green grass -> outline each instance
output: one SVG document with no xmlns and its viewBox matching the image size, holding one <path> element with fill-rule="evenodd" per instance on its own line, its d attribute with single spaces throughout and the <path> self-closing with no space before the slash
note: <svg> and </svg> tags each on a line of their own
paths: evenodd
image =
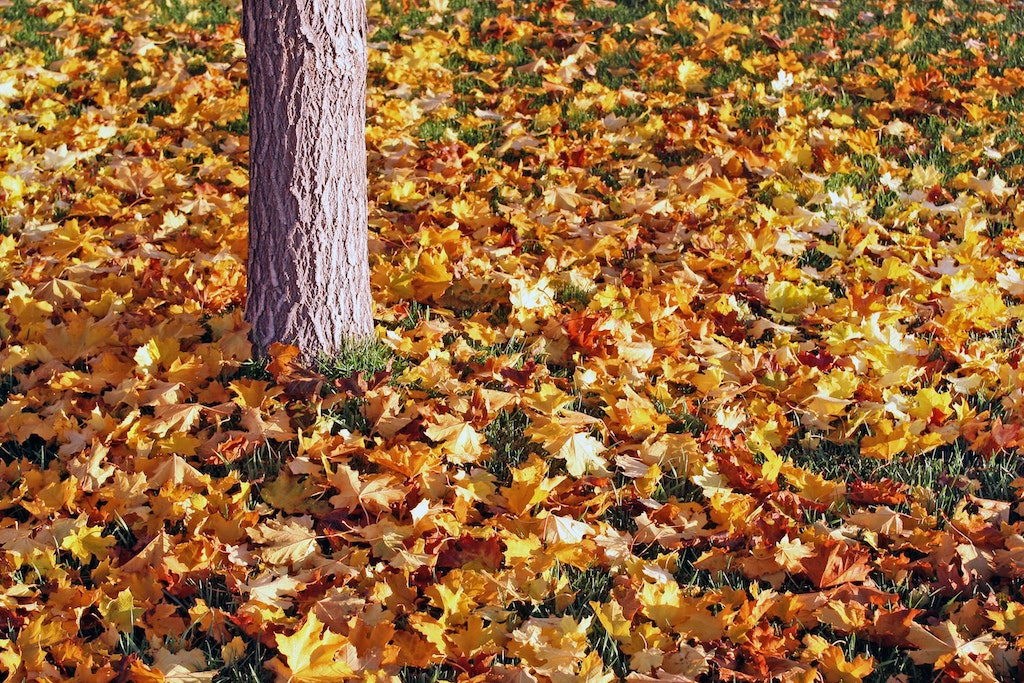
<svg viewBox="0 0 1024 683">
<path fill-rule="evenodd" d="M 137 627 L 130 632 L 120 632 L 117 645 L 115 652 L 126 657 L 135 657 L 150 666 L 153 662 L 153 658 L 151 653 L 151 649 L 147 640 L 144 629 Z M 141 616 L 141 608 L 139 611 Z"/>
<path fill-rule="evenodd" d="M 255 447 L 251 454 L 227 466 L 228 471 L 236 473 L 241 480 L 254 484 L 254 489 L 258 494 L 259 486 L 274 479 L 280 472 L 285 462 L 295 456 L 291 451 L 290 444 L 282 448 L 276 447 L 268 442 Z"/>
<path fill-rule="evenodd" d="M 52 62 L 59 58 L 52 32 L 54 27 L 46 22 L 44 13 L 39 12 L 35 4 L 25 0 L 13 0 L 11 6 L 0 9 L 0 14 L 6 22 L 14 23 L 18 28 L 11 35 L 15 44 L 23 48 L 38 50 L 42 52 L 46 63 Z M 83 10 L 83 2 L 74 3 L 77 10 Z"/>
<path fill-rule="evenodd" d="M 849 482 L 859 481 L 872 482 L 888 479 L 933 492 L 934 496 L 929 500 L 917 501 L 924 504 L 931 514 L 936 514 L 940 528 L 969 493 L 984 498 L 1000 500 L 1014 500 L 1011 484 L 1015 479 L 1024 475 L 1024 461 L 1012 453 L 1003 453 L 987 458 L 971 450 L 966 442 L 961 439 L 953 443 L 916 456 L 905 456 L 886 461 L 862 457 L 858 443 L 852 442 L 841 444 L 822 440 L 812 449 L 796 446 L 788 448 L 786 452 L 796 464 L 833 480 Z M 899 512 L 910 513 L 909 502 L 894 507 Z"/>
<path fill-rule="evenodd" d="M 458 677 L 459 672 L 453 667 L 449 665 L 435 665 L 425 668 L 409 667 L 407 666 L 402 668 L 399 674 L 399 680 L 402 683 L 437 683 L 441 681 L 455 681 Z"/>
<path fill-rule="evenodd" d="M 0 373 L 0 406 L 6 404 L 10 396 L 15 393 L 15 390 L 18 384 L 18 380 L 12 371 L 10 370 L 5 373 Z"/>
<path fill-rule="evenodd" d="M 226 131 L 235 135 L 247 135 L 249 130 L 249 112 L 245 111 L 239 118 L 229 122 L 222 126 L 218 125 L 217 128 Z"/>
<path fill-rule="evenodd" d="M 569 306 L 576 310 L 582 310 L 587 308 L 593 296 L 594 290 L 580 287 L 576 285 L 567 283 L 557 287 L 555 293 L 555 299 L 558 303 Z"/>
<path fill-rule="evenodd" d="M 226 666 L 223 661 L 213 662 L 211 668 L 217 668 L 218 672 L 213 679 L 213 683 L 269 683 L 274 680 L 274 675 L 263 665 L 275 656 L 276 651 L 268 648 L 259 641 L 243 635 L 242 637 L 246 644 L 246 648 L 242 657 Z"/>
<path fill-rule="evenodd" d="M 509 411 L 504 411 L 498 414 L 485 429 L 484 434 L 487 442 L 494 450 L 494 455 L 485 465 L 487 471 L 495 477 L 499 485 L 508 485 L 511 481 L 511 470 L 519 466 L 533 453 L 541 454 L 540 448 L 525 435 L 525 430 L 531 423 L 528 415 L 519 408 Z"/>
<path fill-rule="evenodd" d="M 472 358 L 472 362 L 478 364 L 485 364 L 488 358 L 498 358 L 514 356 L 521 354 L 526 350 L 526 344 L 524 338 L 519 336 L 515 336 L 504 342 L 488 346 L 480 346 L 479 352 Z M 509 367 L 517 369 L 522 368 L 523 358 L 521 356 Z"/>
<path fill-rule="evenodd" d="M 251 379 L 265 381 L 272 381 L 272 376 L 267 369 L 270 359 L 265 356 L 256 356 L 243 361 L 236 371 L 232 379 Z"/>
<path fill-rule="evenodd" d="M 489 127 L 462 127 L 458 128 L 458 138 L 467 145 L 474 148 L 482 143 L 495 143 L 497 130 L 493 125 Z"/>
<path fill-rule="evenodd" d="M 430 118 L 421 123 L 418 133 L 419 138 L 425 142 L 435 142 L 439 141 L 444 137 L 452 122 Z"/>
<path fill-rule="evenodd" d="M 53 33 L 55 26 L 46 21 L 47 10 L 42 10 L 31 0 L 12 0 L 11 5 L 0 9 L 0 16 L 6 22 L 15 24 L 18 28 L 11 34 L 14 44 L 22 48 L 41 50 L 46 64 L 60 59 Z M 238 3 L 227 0 L 200 0 L 194 3 L 183 0 L 156 0 L 159 22 L 187 23 L 194 28 L 202 30 L 239 20 L 235 8 Z M 92 0 L 73 0 L 71 4 L 77 12 L 88 12 L 93 4 Z"/>
<path fill-rule="evenodd" d="M 395 328 L 409 331 L 415 328 L 421 321 L 430 320 L 431 316 L 430 306 L 418 301 L 412 300 L 405 303 L 406 311 L 403 318 L 394 323 Z"/>
<path fill-rule="evenodd" d="M 339 434 L 345 431 L 365 435 L 369 435 L 372 430 L 372 425 L 362 412 L 363 400 L 358 398 L 351 398 L 337 404 L 329 410 L 323 412 L 321 419 L 331 425 L 331 434 Z"/>
<path fill-rule="evenodd" d="M 235 9 L 238 3 L 227 0 L 198 0 L 191 2 L 187 0 L 155 0 L 155 4 L 159 12 L 159 20 L 165 22 L 186 23 L 194 28 L 201 30 L 232 22 L 238 21 L 239 17 Z"/>
<path fill-rule="evenodd" d="M 395 375 L 400 374 L 403 364 L 390 347 L 374 339 L 367 341 L 358 341 L 348 344 L 341 351 L 329 356 L 321 355 L 312 364 L 313 369 L 326 377 L 328 381 L 347 378 L 358 373 L 372 375 L 389 370 Z"/>
</svg>

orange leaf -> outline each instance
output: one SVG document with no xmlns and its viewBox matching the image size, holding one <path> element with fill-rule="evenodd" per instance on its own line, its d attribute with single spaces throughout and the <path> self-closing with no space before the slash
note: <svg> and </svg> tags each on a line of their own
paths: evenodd
<svg viewBox="0 0 1024 683">
<path fill-rule="evenodd" d="M 865 581 L 872 570 L 867 562 L 869 555 L 856 547 L 833 541 L 828 547 L 820 550 L 814 555 L 806 559 L 803 563 L 804 570 L 817 588 L 826 588 L 836 586 L 846 583 Z"/>
<path fill-rule="evenodd" d="M 274 342 L 270 347 L 268 352 L 272 359 L 268 365 L 267 369 L 274 378 L 275 382 L 284 388 L 287 395 L 292 398 L 303 400 L 319 395 L 325 378 L 318 373 L 309 370 L 301 365 L 298 360 L 301 352 L 297 347 Z"/>
</svg>

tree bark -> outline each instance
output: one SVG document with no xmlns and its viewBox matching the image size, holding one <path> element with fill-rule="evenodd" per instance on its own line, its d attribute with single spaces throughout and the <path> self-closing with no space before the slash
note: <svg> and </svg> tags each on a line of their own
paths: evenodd
<svg viewBox="0 0 1024 683">
<path fill-rule="evenodd" d="M 297 345 L 307 357 L 334 353 L 355 339 L 371 337 L 373 326 L 367 244 L 367 182 L 365 138 L 365 98 L 367 63 L 365 0 L 243 0 L 243 30 L 249 71 L 250 151 L 249 243 L 247 315 L 256 352 L 263 352 L 275 341 Z"/>
</svg>

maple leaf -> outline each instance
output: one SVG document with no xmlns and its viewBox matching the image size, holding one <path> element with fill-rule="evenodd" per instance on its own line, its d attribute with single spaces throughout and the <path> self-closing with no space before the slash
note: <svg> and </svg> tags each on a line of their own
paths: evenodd
<svg viewBox="0 0 1024 683">
<path fill-rule="evenodd" d="M 802 655 L 809 661 L 818 661 L 817 670 L 824 676 L 824 680 L 828 683 L 858 683 L 874 671 L 874 661 L 872 657 L 859 655 L 851 661 L 847 661 L 841 648 L 816 635 L 808 634 L 803 638 L 807 648 Z"/>
<path fill-rule="evenodd" d="M 814 549 L 802 543 L 798 537 L 790 540 L 788 534 L 775 544 L 775 559 L 783 569 L 789 572 L 799 572 L 803 567 L 803 562 L 814 554 Z"/>
<path fill-rule="evenodd" d="M 849 484 L 848 498 L 851 502 L 863 504 L 868 503 L 875 503 L 885 505 L 897 505 L 906 501 L 908 485 L 885 478 L 875 482 L 854 481 Z"/>
<path fill-rule="evenodd" d="M 386 438 L 393 437 L 416 418 L 418 411 L 416 405 L 411 402 L 403 403 L 402 396 L 397 392 L 384 386 L 366 393 L 362 412 L 371 423 L 373 432 L 378 433 Z"/>
<path fill-rule="evenodd" d="M 326 378 L 322 375 L 305 368 L 299 361 L 300 351 L 297 347 L 274 342 L 267 351 L 271 359 L 267 366 L 267 370 L 273 377 L 276 383 L 284 388 L 285 392 L 289 397 L 302 400 L 306 400 L 319 395 Z"/>
<path fill-rule="evenodd" d="M 513 514 L 522 515 L 539 503 L 545 500 L 558 485 L 565 479 L 563 476 L 547 477 L 548 467 L 547 463 L 537 456 L 533 455 L 519 467 L 511 470 L 512 481 L 510 486 L 502 488 L 501 492 L 507 507 Z"/>
<path fill-rule="evenodd" d="M 916 616 L 920 614 L 921 610 L 911 609 L 894 609 L 890 611 L 882 610 L 876 613 L 871 630 L 880 643 L 887 647 L 907 646 L 907 636 Z"/>
<path fill-rule="evenodd" d="M 94 438 L 88 451 L 77 456 L 68 464 L 68 472 L 75 477 L 84 492 L 95 492 L 114 475 L 115 468 L 106 461 L 109 453 L 109 445 L 105 444 Z"/>
<path fill-rule="evenodd" d="M 76 521 L 75 528 L 67 535 L 60 539 L 60 547 L 68 551 L 82 562 L 87 563 L 91 561 L 93 557 L 101 558 L 106 556 L 107 550 L 116 543 L 116 539 L 103 535 L 103 527 L 88 526 L 86 516 L 80 516 Z"/>
<path fill-rule="evenodd" d="M 602 626 L 609 635 L 620 642 L 625 642 L 630 639 L 631 627 L 631 621 L 625 618 L 621 605 L 615 601 L 602 603 L 591 601 L 590 605 Z"/>
<path fill-rule="evenodd" d="M 586 635 L 593 617 L 587 617 L 578 622 L 568 615 L 561 617 L 549 617 L 545 618 L 531 617 L 512 633 L 510 646 L 513 652 L 521 653 L 532 661 L 538 672 L 551 674 L 556 673 L 571 674 L 576 673 L 577 664 L 585 657 Z"/>
<path fill-rule="evenodd" d="M 423 432 L 431 440 L 443 442 L 442 446 L 449 462 L 463 464 L 477 461 L 483 457 L 485 442 L 484 437 L 470 424 L 458 416 L 451 414 L 434 415 L 429 425 Z"/>
<path fill-rule="evenodd" d="M 188 433 L 198 421 L 203 411 L 203 406 L 197 404 L 157 405 L 155 417 L 148 425 L 149 431 L 156 436 L 161 437 L 166 436 L 169 432 L 182 433 Z"/>
<path fill-rule="evenodd" d="M 905 451 L 908 445 L 907 430 L 905 426 L 895 426 L 889 420 L 881 420 L 876 425 L 876 433 L 872 436 L 865 436 L 861 441 L 861 453 L 865 456 L 888 460 Z"/>
<path fill-rule="evenodd" d="M 814 555 L 808 557 L 803 560 L 803 569 L 817 588 L 826 588 L 852 582 L 854 583 L 866 580 L 872 569 L 868 562 L 869 557 L 867 553 L 853 546 L 834 541 L 824 543 L 816 549 Z"/>
<path fill-rule="evenodd" d="M 545 540 L 551 543 L 562 543 L 572 545 L 579 544 L 585 537 L 594 533 L 590 525 L 567 517 L 556 515 L 543 516 L 543 533 Z"/>
<path fill-rule="evenodd" d="M 566 469 L 573 477 L 580 477 L 586 474 L 608 475 L 607 460 L 599 455 L 607 449 L 602 442 L 587 433 L 573 433 L 563 440 L 552 454 L 555 457 L 565 459 Z"/>
<path fill-rule="evenodd" d="M 174 551 L 177 545 L 172 537 L 162 530 L 133 557 L 119 566 L 119 570 L 126 574 L 132 574 L 154 569 L 169 573 L 182 574 L 190 571 L 188 567 L 178 560 Z"/>
<path fill-rule="evenodd" d="M 207 658 L 201 650 L 180 650 L 174 653 L 162 648 L 154 652 L 152 667 L 162 673 L 164 680 L 173 683 L 202 683 L 213 680 L 217 672 L 206 669 L 207 663 Z"/>
<path fill-rule="evenodd" d="M 941 669 L 955 660 L 962 658 L 969 659 L 972 655 L 984 658 L 989 657 L 993 636 L 989 634 L 984 634 L 973 639 L 966 640 L 960 636 L 957 626 L 951 621 L 947 620 L 935 626 L 924 626 L 911 622 L 907 640 L 919 649 L 910 653 L 911 659 L 918 664 L 932 664 L 934 669 Z"/>
<path fill-rule="evenodd" d="M 159 489 L 165 485 L 170 484 L 177 487 L 184 486 L 199 491 L 206 489 L 210 482 L 210 478 L 186 462 L 183 458 L 176 454 L 158 461 L 148 475 L 148 484 L 151 489 Z M 150 461 L 147 465 L 146 470 L 150 467 L 154 461 Z"/>
<path fill-rule="evenodd" d="M 360 477 L 359 473 L 345 465 L 341 465 L 329 474 L 328 482 L 339 491 L 329 501 L 331 505 L 344 510 L 354 510 L 359 506 L 370 512 L 377 512 L 389 510 L 391 505 L 405 498 L 407 491 L 395 477 L 386 474 L 369 477 Z"/>
<path fill-rule="evenodd" d="M 266 666 L 276 674 L 276 679 L 282 683 L 333 683 L 351 676 L 362 667 L 355 647 L 347 638 L 326 628 L 315 613 L 309 613 L 303 622 L 302 626 L 289 636 L 282 634 L 275 635 L 277 648 L 284 661 L 280 657 L 270 660 Z"/>
<path fill-rule="evenodd" d="M 1006 606 L 1005 610 L 991 610 L 987 612 L 987 616 L 993 621 L 993 629 L 999 632 L 1016 636 L 1024 635 L 1024 606 L 1017 602 L 1011 602 Z"/>
<path fill-rule="evenodd" d="M 121 632 L 131 632 L 135 625 L 137 618 L 141 616 L 143 609 L 136 606 L 134 597 L 130 589 L 123 589 L 115 597 L 106 599 L 100 606 L 100 611 L 104 618 Z"/>
<path fill-rule="evenodd" d="M 838 600 L 830 599 L 818 613 L 818 618 L 821 623 L 826 624 L 839 633 L 851 633 L 859 631 L 866 626 L 867 609 L 858 602 L 845 603 Z"/>
<path fill-rule="evenodd" d="M 319 490 L 313 484 L 310 478 L 293 475 L 287 470 L 280 473 L 271 481 L 262 486 L 262 496 L 264 501 L 272 505 L 279 510 L 293 514 L 323 513 L 328 507 L 326 503 L 318 498 Z"/>
<path fill-rule="evenodd" d="M 249 595 L 251 601 L 283 610 L 293 607 L 293 598 L 297 597 L 299 591 L 305 587 L 304 583 L 294 576 L 269 571 L 253 578 L 246 584 L 240 585 L 239 589 Z"/>
<path fill-rule="evenodd" d="M 702 85 L 704 80 L 711 72 L 698 63 L 691 60 L 683 60 L 678 65 L 676 69 L 676 75 L 678 80 L 684 91 L 691 92 L 701 92 L 704 90 Z"/>
<path fill-rule="evenodd" d="M 271 565 L 284 565 L 299 566 L 320 552 L 316 534 L 312 530 L 313 520 L 307 516 L 293 518 L 273 519 L 245 531 L 253 541 L 265 546 L 259 550 L 260 556 Z"/>
</svg>

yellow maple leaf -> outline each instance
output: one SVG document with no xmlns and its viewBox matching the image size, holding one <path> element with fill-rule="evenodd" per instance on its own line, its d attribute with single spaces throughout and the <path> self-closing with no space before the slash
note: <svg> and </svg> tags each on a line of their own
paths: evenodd
<svg viewBox="0 0 1024 683">
<path fill-rule="evenodd" d="M 417 300 L 432 299 L 436 301 L 448 290 L 454 278 L 447 252 L 441 247 L 432 247 L 421 252 L 415 260 L 411 284 Z"/>
<path fill-rule="evenodd" d="M 607 603 L 602 603 L 591 601 L 590 605 L 601 624 L 609 636 L 620 642 L 628 642 L 631 636 L 632 628 L 631 620 L 626 619 L 621 606 L 618 602 L 613 600 Z"/>
<path fill-rule="evenodd" d="M 700 92 L 704 90 L 703 85 L 703 81 L 711 72 L 698 63 L 688 59 L 683 59 L 678 64 L 676 70 L 676 75 L 679 83 L 683 90 L 689 92 Z"/>
<path fill-rule="evenodd" d="M 450 414 L 439 414 L 432 417 L 433 422 L 428 424 L 424 432 L 427 437 L 442 444 L 442 449 L 448 461 L 452 463 L 462 464 L 476 462 L 482 458 L 486 444 L 483 436 L 473 426 L 458 415 Z"/>
<path fill-rule="evenodd" d="M 573 397 L 566 393 L 550 382 L 540 384 L 537 390 L 524 395 L 523 404 L 543 415 L 554 415 L 564 406 L 572 401 Z"/>
<path fill-rule="evenodd" d="M 890 420 L 880 420 L 874 425 L 875 435 L 863 437 L 860 444 L 861 456 L 889 460 L 908 449 L 908 427 L 906 423 L 894 425 Z"/>
<path fill-rule="evenodd" d="M 790 540 L 788 534 L 775 544 L 775 553 L 774 558 L 786 571 L 795 573 L 801 571 L 803 567 L 803 560 L 808 557 L 814 554 L 814 550 L 801 542 L 800 538 L 795 538 Z"/>
<path fill-rule="evenodd" d="M 318 553 L 319 549 L 316 535 L 312 529 L 312 520 L 307 516 L 294 518 L 272 519 L 246 531 L 252 540 L 265 546 L 260 552 L 264 560 L 272 565 L 295 565 L 300 564 Z"/>
<path fill-rule="evenodd" d="M 987 616 L 993 621 L 993 629 L 998 632 L 1018 636 L 1024 635 L 1024 605 L 1018 602 L 1011 602 L 1002 610 L 991 610 L 987 612 Z"/>
<path fill-rule="evenodd" d="M 604 475 L 608 475 L 607 460 L 601 455 L 606 449 L 603 443 L 588 433 L 574 433 L 565 440 L 557 450 L 553 453 L 554 457 L 563 458 L 566 464 L 566 469 L 572 476 L 580 477 L 587 473 Z"/>
<path fill-rule="evenodd" d="M 101 601 L 99 608 L 100 613 L 106 621 L 113 625 L 122 633 L 130 633 L 134 627 L 136 618 L 141 615 L 144 610 L 139 607 L 135 606 L 135 600 L 131 590 L 126 588 L 122 590 L 113 598 L 107 598 Z"/>
<path fill-rule="evenodd" d="M 843 652 L 839 646 L 831 644 L 825 639 L 818 635 L 807 634 L 803 640 L 807 648 L 802 656 L 805 660 L 817 662 L 818 671 L 827 683 L 859 683 L 874 670 L 874 659 L 869 656 L 858 655 L 851 661 L 847 661 Z"/>
<path fill-rule="evenodd" d="M 510 486 L 501 489 L 501 493 L 505 500 L 507 509 L 514 514 L 521 515 L 528 511 L 535 505 L 545 500 L 556 486 L 564 480 L 565 476 L 547 477 L 548 465 L 545 461 L 536 455 L 531 455 L 525 463 L 519 467 L 511 470 L 512 482 Z"/>
<path fill-rule="evenodd" d="M 109 547 L 116 544 L 116 539 L 103 535 L 103 527 L 86 525 L 84 514 L 80 519 L 81 523 L 61 540 L 60 546 L 84 563 L 90 562 L 93 557 L 104 558 Z"/>
<path fill-rule="evenodd" d="M 155 417 L 147 426 L 149 432 L 159 437 L 166 436 L 169 432 L 182 433 L 187 433 L 196 425 L 203 411 L 203 406 L 193 403 L 186 404 L 171 404 L 157 406 Z"/>
<path fill-rule="evenodd" d="M 765 292 L 771 308 L 781 314 L 783 319 L 794 319 L 810 305 L 828 303 L 832 298 L 831 292 L 827 287 L 810 282 L 799 285 L 786 281 L 773 281 L 766 287 Z"/>
<path fill-rule="evenodd" d="M 277 647 L 284 661 L 279 657 L 268 662 L 267 667 L 274 672 L 279 683 L 334 683 L 352 676 L 361 666 L 356 649 L 346 637 L 328 630 L 314 613 L 310 613 L 301 627 L 290 636 L 276 634 Z"/>
</svg>

